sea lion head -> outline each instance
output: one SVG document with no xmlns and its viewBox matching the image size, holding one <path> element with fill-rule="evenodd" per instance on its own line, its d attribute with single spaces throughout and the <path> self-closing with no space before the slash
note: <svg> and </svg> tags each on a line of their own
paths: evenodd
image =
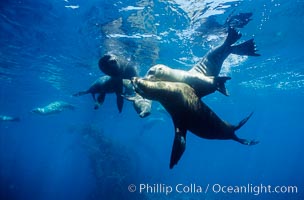
<svg viewBox="0 0 304 200">
<path fill-rule="evenodd" d="M 43 108 L 35 108 L 31 110 L 31 113 L 43 114 L 45 111 Z"/>
<path fill-rule="evenodd" d="M 167 80 L 169 75 L 170 75 L 169 72 L 170 72 L 170 68 L 166 66 L 161 64 L 159 64 L 152 66 L 147 72 L 147 73 L 145 77 L 150 80 Z"/>
<path fill-rule="evenodd" d="M 104 56 L 100 58 L 98 65 L 100 70 L 107 75 L 112 76 L 119 76 L 120 74 L 120 67 L 121 69 L 120 63 L 118 57 L 113 54 L 105 54 Z"/>
<path fill-rule="evenodd" d="M 152 100 L 161 101 L 169 101 L 169 99 L 173 99 L 175 95 L 172 95 L 177 92 L 175 91 L 181 89 L 178 87 L 179 83 L 168 82 L 164 81 L 152 81 L 145 78 L 143 78 L 133 77 L 131 81 L 133 85 L 136 92 L 144 98 Z"/>
</svg>

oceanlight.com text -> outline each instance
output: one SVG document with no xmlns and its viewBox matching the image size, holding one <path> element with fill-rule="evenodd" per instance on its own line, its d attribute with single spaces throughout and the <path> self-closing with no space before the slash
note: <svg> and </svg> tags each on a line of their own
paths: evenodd
<svg viewBox="0 0 304 200">
<path fill-rule="evenodd" d="M 231 186 L 233 185 L 228 186 L 217 184 L 213 184 L 212 187 L 212 192 L 217 193 L 231 193 L 238 194 L 236 193 L 245 194 L 251 194 L 255 195 L 266 194 L 273 194 L 271 193 L 280 194 L 287 194 L 285 193 L 292 194 L 297 194 L 298 192 L 298 187 L 296 186 L 276 186 L 266 185 L 262 184 L 258 185 L 249 184 L 241 186 L 240 185 L 236 186 Z"/>
</svg>

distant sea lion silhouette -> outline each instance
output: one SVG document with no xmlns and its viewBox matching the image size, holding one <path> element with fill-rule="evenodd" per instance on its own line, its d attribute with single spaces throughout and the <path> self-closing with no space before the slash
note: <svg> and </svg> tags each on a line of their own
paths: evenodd
<svg viewBox="0 0 304 200">
<path fill-rule="evenodd" d="M 205 19 L 201 25 L 196 30 L 196 31 L 204 33 L 204 35 L 207 35 L 209 33 L 213 33 L 213 34 L 227 30 L 227 28 L 231 27 L 236 28 L 242 28 L 246 25 L 251 21 L 252 13 L 241 13 L 234 15 L 233 16 L 233 11 L 226 19 L 224 24 L 220 24 L 220 23 L 216 21 L 216 16 L 214 15 L 212 15 Z"/>
<path fill-rule="evenodd" d="M 177 164 L 185 150 L 186 144 L 186 134 L 188 130 L 201 138 L 226 140 L 231 139 L 246 145 L 254 145 L 259 142 L 252 140 L 240 139 L 235 135 L 235 131 L 242 127 L 248 120 L 251 117 L 252 113 L 236 125 L 232 125 L 220 119 L 208 106 L 203 103 L 190 86 L 184 83 L 159 81 L 151 81 L 138 78 L 133 78 L 132 81 L 136 91 L 144 97 L 149 99 L 159 101 L 171 116 L 175 129 L 175 136 L 171 155 L 170 166 L 170 170 Z"/>
<path fill-rule="evenodd" d="M 57 101 L 53 102 L 44 107 L 40 108 L 41 107 L 35 108 L 30 112 L 35 113 L 42 115 L 47 115 L 59 113 L 65 110 L 74 110 L 75 108 L 75 106 L 74 106 L 69 103 L 62 101 Z"/>
<path fill-rule="evenodd" d="M 16 122 L 20 121 L 20 118 L 19 117 L 15 117 L 3 115 L 0 115 L 0 121 L 12 121 Z"/>
<path fill-rule="evenodd" d="M 98 109 L 103 103 L 105 99 L 106 94 L 111 93 L 115 93 L 117 98 L 117 105 L 119 112 L 120 113 L 121 113 L 123 106 L 123 99 L 122 95 L 123 89 L 122 79 L 113 77 L 106 75 L 99 78 L 92 84 L 88 90 L 78 92 L 78 93 L 73 94 L 73 96 L 80 96 L 91 93 L 95 103 L 94 109 Z M 97 93 L 98 95 L 97 100 L 95 96 Z"/>
<path fill-rule="evenodd" d="M 226 58 L 231 54 L 254 56 L 259 56 L 259 54 L 255 54 L 256 50 L 255 45 L 253 39 L 247 41 L 238 45 L 232 46 L 242 35 L 234 30 L 236 29 L 230 28 L 228 30 L 228 35 L 224 43 L 218 47 L 212 50 L 205 55 L 201 61 L 194 65 L 194 67 L 188 71 L 170 68 L 164 65 L 156 65 L 150 68 L 147 73 L 145 77 L 151 80 L 157 80 L 175 82 L 182 82 L 187 84 L 193 87 L 199 97 L 205 96 L 217 90 L 227 96 L 229 92 L 226 90 L 225 83 L 226 81 L 232 79 L 229 77 L 218 77 L 223 63 Z"/>
</svg>

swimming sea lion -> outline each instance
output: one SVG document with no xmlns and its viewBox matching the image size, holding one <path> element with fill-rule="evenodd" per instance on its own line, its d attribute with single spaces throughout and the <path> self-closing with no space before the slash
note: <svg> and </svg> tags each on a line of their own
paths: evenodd
<svg viewBox="0 0 304 200">
<path fill-rule="evenodd" d="M 146 78 L 153 80 L 157 80 L 175 82 L 181 82 L 186 83 L 192 87 L 193 87 L 199 97 L 205 96 L 217 90 L 227 96 L 228 92 L 225 87 L 225 81 L 232 79 L 229 77 L 218 77 L 223 63 L 226 58 L 231 54 L 243 55 L 260 56 L 254 52 L 256 52 L 255 45 L 252 39 L 238 45 L 232 46 L 242 35 L 232 28 L 228 28 L 228 35 L 224 43 L 220 46 L 212 50 L 204 56 L 204 58 L 191 69 L 188 71 L 170 68 L 164 65 L 156 65 L 150 68 L 146 74 Z"/>
<path fill-rule="evenodd" d="M 94 109 L 98 109 L 100 105 L 102 105 L 104 101 L 106 94 L 111 93 L 116 93 L 117 99 L 117 105 L 119 112 L 120 113 L 121 113 L 123 106 L 123 97 L 121 96 L 123 91 L 123 86 L 122 79 L 118 78 L 112 77 L 106 75 L 99 78 L 93 83 L 89 89 L 85 91 L 81 91 L 77 93 L 73 94 L 73 96 L 80 96 L 91 93 L 95 103 Z M 96 100 L 95 96 L 96 94 L 100 94 L 99 95 Z"/>
<path fill-rule="evenodd" d="M 132 81 L 136 91 L 144 97 L 153 100 L 159 101 L 171 116 L 175 129 L 175 136 L 171 155 L 170 166 L 170 170 L 177 164 L 185 149 L 186 141 L 186 133 L 188 130 L 201 138 L 226 140 L 231 139 L 246 145 L 254 145 L 259 142 L 252 140 L 240 139 L 235 135 L 235 131 L 242 127 L 248 120 L 251 117 L 252 113 L 236 125 L 232 125 L 220 119 L 208 106 L 203 103 L 190 86 L 184 83 L 159 81 L 151 81 L 139 78 L 133 78 Z"/>
<path fill-rule="evenodd" d="M 124 81 L 133 77 L 134 77 L 138 76 L 137 69 L 136 71 L 135 64 L 127 60 L 110 53 L 109 54 L 105 54 L 99 61 L 98 66 L 99 64 L 99 69 L 104 73 L 112 77 L 114 77 L 118 79 L 124 79 Z M 123 84 L 125 88 L 124 97 L 128 100 L 133 102 L 133 105 L 136 111 L 139 115 L 141 118 L 145 117 L 149 115 L 151 111 L 152 101 L 143 98 L 139 95 L 133 96 L 134 94 L 134 89 L 131 83 L 123 83 Z"/>
<path fill-rule="evenodd" d="M 136 111 L 139 115 L 142 118 L 146 117 L 151 114 L 151 111 L 152 101 L 144 98 L 138 94 L 137 93 L 133 96 L 128 96 L 124 95 L 123 97 L 128 100 L 133 102 L 133 105 Z"/>
<path fill-rule="evenodd" d="M 14 117 L 10 116 L 0 115 L 0 121 L 14 121 L 15 122 L 20 121 L 20 118 L 18 117 Z"/>
<path fill-rule="evenodd" d="M 132 102 L 135 110 L 139 115 L 142 118 L 147 117 L 149 114 L 150 116 L 152 105 L 152 101 L 144 98 L 137 93 L 136 93 L 132 84 L 130 80 L 128 79 L 123 79 L 123 83 L 125 90 L 124 95 L 122 95 L 124 98 Z"/>
<path fill-rule="evenodd" d="M 39 114 L 43 115 L 46 115 L 59 113 L 67 109 L 72 110 L 76 109 L 74 108 L 76 107 L 66 102 L 62 101 L 57 101 L 53 102 L 44 107 L 40 108 L 41 107 L 35 108 L 30 112 Z"/>
<path fill-rule="evenodd" d="M 205 96 L 214 92 L 217 90 L 227 96 L 228 94 L 227 89 L 226 91 L 225 83 L 226 81 L 232 79 L 229 77 L 223 77 L 205 76 L 204 74 L 198 73 L 191 73 L 188 71 L 181 70 L 177 69 L 173 69 L 165 65 L 159 64 L 157 64 L 150 68 L 147 73 L 145 77 L 146 78 L 154 81 L 156 80 L 174 82 L 182 82 L 187 84 L 191 86 L 195 91 L 198 96 L 201 97 Z"/>
<path fill-rule="evenodd" d="M 254 39 L 247 40 L 247 41 L 237 45 L 232 45 L 238 40 L 241 38 L 242 34 L 238 32 L 233 28 L 230 27 L 228 30 L 228 34 L 226 39 L 223 44 L 207 53 L 201 60 L 201 61 L 196 64 L 195 64 L 193 68 L 188 71 L 191 73 L 201 73 L 205 75 L 206 76 L 218 76 L 220 72 L 223 63 L 226 58 L 231 54 L 241 55 L 254 56 L 261 56 L 255 52 L 257 51 L 255 46 Z"/>
</svg>

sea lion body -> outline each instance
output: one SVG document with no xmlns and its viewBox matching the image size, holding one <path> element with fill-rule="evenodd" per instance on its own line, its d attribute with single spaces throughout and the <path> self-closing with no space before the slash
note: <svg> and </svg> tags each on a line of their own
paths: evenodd
<svg viewBox="0 0 304 200">
<path fill-rule="evenodd" d="M 102 105 L 104 101 L 106 94 L 113 93 L 115 93 L 117 97 L 117 104 L 119 112 L 121 112 L 123 107 L 123 98 L 121 95 L 123 91 L 123 86 L 122 79 L 118 78 L 112 77 L 105 75 L 95 80 L 88 90 L 79 92 L 72 95 L 75 96 L 80 96 L 91 93 L 93 98 L 95 102 L 95 109 L 98 109 L 100 105 Z M 96 94 L 98 94 L 98 96 L 96 99 Z"/>
<path fill-rule="evenodd" d="M 191 86 L 195 91 L 198 96 L 201 97 L 205 96 L 214 92 L 217 90 L 221 92 L 226 95 L 228 95 L 228 93 L 225 87 L 225 82 L 231 78 L 229 77 L 223 77 L 205 76 L 204 74 L 198 73 L 191 73 L 188 71 L 181 70 L 177 69 L 173 69 L 165 65 L 159 64 L 152 66 L 148 71 L 145 77 L 149 80 L 153 80 L 154 81 L 156 80 L 174 82 L 180 82 L 185 83 Z"/>
<path fill-rule="evenodd" d="M 3 115 L 0 115 L 0 121 L 14 121 L 15 122 L 20 121 L 20 118 L 19 117 L 15 117 Z"/>
<path fill-rule="evenodd" d="M 42 115 L 47 115 L 59 113 L 65 110 L 73 110 L 76 108 L 73 105 L 63 101 L 56 101 L 54 102 L 53 102 L 44 107 L 39 107 L 32 110 L 31 112 L 36 113 Z"/>
<path fill-rule="evenodd" d="M 177 163 L 185 150 L 186 138 L 186 132 L 189 130 L 194 134 L 202 138 L 226 140 L 231 139 L 246 145 L 252 145 L 257 144 L 257 142 L 238 138 L 234 132 L 247 122 L 251 115 L 242 120 L 238 125 L 232 125 L 220 119 L 207 105 L 203 103 L 190 86 L 184 83 L 159 81 L 151 81 L 138 78 L 134 78 L 132 81 L 136 91 L 144 97 L 149 99 L 159 101 L 171 116 L 175 127 L 175 137 L 171 156 L 170 167 L 171 169 Z"/>
</svg>

